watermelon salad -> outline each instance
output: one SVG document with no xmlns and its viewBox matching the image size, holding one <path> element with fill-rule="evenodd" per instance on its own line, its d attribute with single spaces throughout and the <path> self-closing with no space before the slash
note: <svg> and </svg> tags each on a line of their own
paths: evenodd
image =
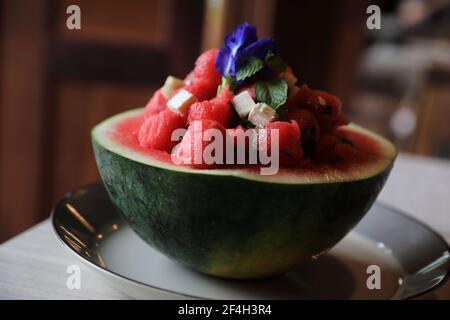
<svg viewBox="0 0 450 320">
<path fill-rule="evenodd" d="M 304 84 L 300 84 L 299 77 L 280 57 L 275 43 L 271 38 L 257 39 L 256 28 L 245 23 L 226 37 L 224 47 L 209 50 L 201 54 L 196 61 L 194 69 L 182 79 L 170 75 L 162 87 L 156 91 L 146 106 L 138 128 L 132 128 L 140 147 L 162 151 L 172 155 L 171 159 L 174 163 L 199 169 L 225 168 L 234 166 L 235 162 L 219 161 L 212 163 L 205 163 L 204 158 L 194 163 L 192 155 L 195 151 L 202 151 L 212 142 L 205 139 L 205 130 L 215 129 L 223 133 L 223 144 L 248 154 L 249 149 L 270 151 L 274 131 L 278 131 L 277 142 L 280 166 L 285 167 L 303 167 L 317 163 L 349 163 L 364 156 L 351 142 L 343 137 L 339 129 L 350 123 L 342 113 L 342 104 L 339 98 L 323 91 L 313 89 Z M 179 141 L 171 136 L 177 128 L 186 130 L 178 135 Z M 245 164 L 250 164 L 248 157 Z"/>
<path fill-rule="evenodd" d="M 144 241 L 168 257 L 184 265 L 206 274 L 235 279 L 259 278 L 286 271 L 302 261 L 317 257 L 338 243 L 360 220 L 372 205 L 388 177 L 397 154 L 395 146 L 384 138 L 347 120 L 342 113 L 342 103 L 337 97 L 300 83 L 299 77 L 281 58 L 272 38 L 257 39 L 255 27 L 244 23 L 225 38 L 223 47 L 206 51 L 197 59 L 194 69 L 182 79 L 170 75 L 145 107 L 124 112 L 106 119 L 92 129 L 92 142 L 98 169 L 110 198 L 123 218 Z"/>
</svg>

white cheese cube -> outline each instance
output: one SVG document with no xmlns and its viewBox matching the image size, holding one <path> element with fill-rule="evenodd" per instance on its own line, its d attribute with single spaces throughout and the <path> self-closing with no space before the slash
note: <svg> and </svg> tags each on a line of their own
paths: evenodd
<svg viewBox="0 0 450 320">
<path fill-rule="evenodd" d="M 181 89 L 178 93 L 171 98 L 167 103 L 167 106 L 174 111 L 180 114 L 182 114 L 186 113 L 191 105 L 197 100 L 194 95 L 193 95 L 188 91 L 184 89 Z"/>
<path fill-rule="evenodd" d="M 184 86 L 184 81 L 178 78 L 172 76 L 168 76 L 165 82 L 163 87 L 161 89 L 163 96 L 167 99 L 172 96 L 173 93 L 178 89 Z"/>
<path fill-rule="evenodd" d="M 272 108 L 268 105 L 264 103 L 257 103 L 252 109 L 249 114 L 248 119 L 249 121 L 257 127 L 263 128 L 266 124 L 270 122 L 275 120 L 277 117 L 277 112 Z"/>
<path fill-rule="evenodd" d="M 283 78 L 283 79 L 287 84 L 289 88 L 291 88 L 295 86 L 298 80 L 291 72 L 285 72 Z"/>
<path fill-rule="evenodd" d="M 235 109 L 239 116 L 243 119 L 245 119 L 248 115 L 255 105 L 255 103 L 248 91 L 244 91 L 233 97 L 232 102 Z"/>
</svg>

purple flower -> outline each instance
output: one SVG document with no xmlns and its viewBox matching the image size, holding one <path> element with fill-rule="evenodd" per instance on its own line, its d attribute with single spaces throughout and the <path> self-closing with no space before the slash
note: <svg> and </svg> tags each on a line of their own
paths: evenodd
<svg viewBox="0 0 450 320">
<path fill-rule="evenodd" d="M 224 40 L 225 46 L 220 49 L 215 61 L 215 65 L 218 71 L 225 77 L 230 76 L 234 78 L 242 64 L 248 57 L 253 56 L 263 60 L 269 51 L 275 53 L 277 51 L 275 42 L 270 38 L 265 38 L 258 41 L 257 36 L 256 27 L 245 22 L 239 26 L 229 35 L 225 36 Z"/>
</svg>

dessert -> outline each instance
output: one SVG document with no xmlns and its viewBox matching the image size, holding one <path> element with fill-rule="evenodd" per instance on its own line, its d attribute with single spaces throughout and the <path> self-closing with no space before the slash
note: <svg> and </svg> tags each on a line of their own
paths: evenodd
<svg viewBox="0 0 450 320">
<path fill-rule="evenodd" d="M 126 221 L 149 244 L 174 260 L 205 273 L 230 278 L 250 278 L 261 277 L 286 270 L 302 260 L 320 255 L 341 240 L 363 216 L 375 200 L 390 172 L 397 152 L 394 146 L 382 137 L 348 121 L 343 114 L 341 100 L 330 94 L 298 83 L 301 78 L 281 58 L 272 38 L 257 39 L 255 27 L 245 23 L 225 38 L 224 47 L 207 51 L 198 58 L 192 71 L 183 79 L 169 75 L 161 89 L 157 90 L 145 108 L 128 111 L 106 120 L 95 127 L 92 133 L 94 151 L 101 176 L 111 198 Z"/>
</svg>

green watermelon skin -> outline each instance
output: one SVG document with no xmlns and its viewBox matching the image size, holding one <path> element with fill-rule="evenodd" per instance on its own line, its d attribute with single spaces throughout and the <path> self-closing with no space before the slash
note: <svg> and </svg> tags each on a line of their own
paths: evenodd
<svg viewBox="0 0 450 320">
<path fill-rule="evenodd" d="M 256 278 L 268 276 L 289 269 L 301 261 L 315 257 L 328 250 L 340 240 L 357 224 L 372 205 L 387 179 L 393 162 L 375 175 L 358 180 L 336 182 L 287 184 L 250 180 L 235 176 L 202 174 L 197 172 L 178 171 L 142 163 L 108 150 L 93 136 L 93 145 L 98 168 L 109 195 L 123 217 L 140 237 L 153 247 L 172 259 L 203 273 L 228 278 Z"/>
</svg>

